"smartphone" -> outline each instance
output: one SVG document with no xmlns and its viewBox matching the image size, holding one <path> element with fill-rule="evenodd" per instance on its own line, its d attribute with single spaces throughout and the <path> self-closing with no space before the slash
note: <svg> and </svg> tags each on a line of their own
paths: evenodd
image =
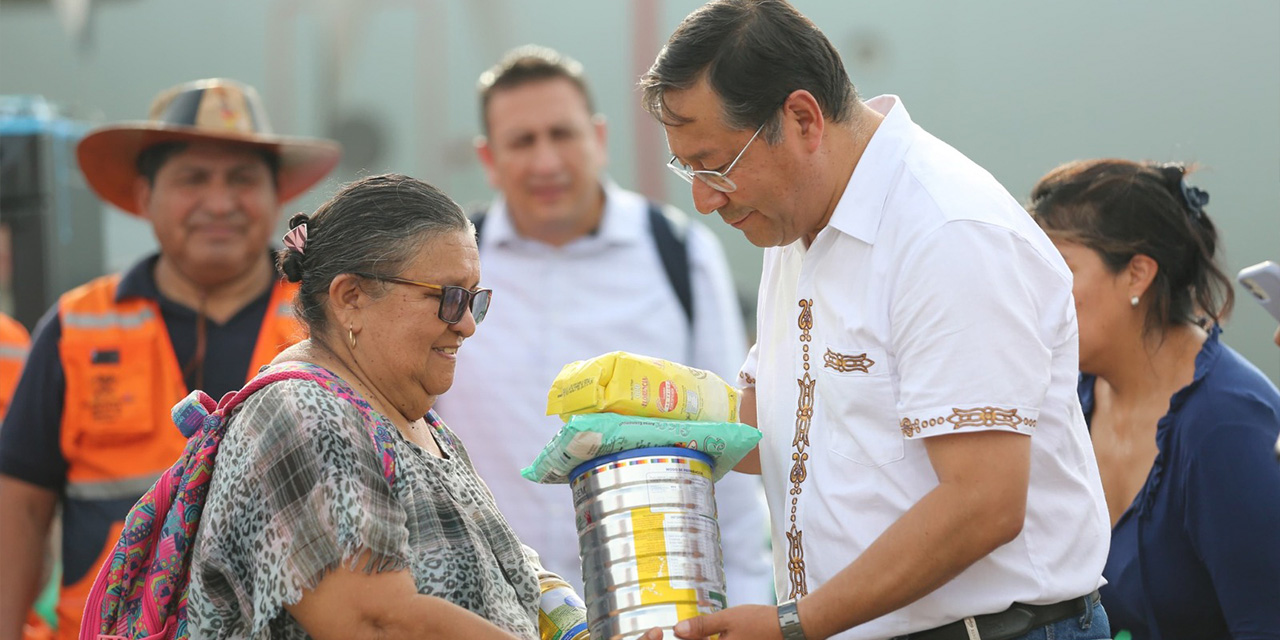
<svg viewBox="0 0 1280 640">
<path fill-rule="evenodd" d="M 1272 261 L 1265 261 L 1241 270 L 1237 277 L 1242 286 L 1278 321 L 1280 321 L 1280 265 Z"/>
</svg>

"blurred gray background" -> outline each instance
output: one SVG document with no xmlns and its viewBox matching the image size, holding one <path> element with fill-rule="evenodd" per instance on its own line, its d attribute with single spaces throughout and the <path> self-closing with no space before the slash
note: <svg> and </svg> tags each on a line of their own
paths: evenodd
<svg viewBox="0 0 1280 640">
<path fill-rule="evenodd" d="M 619 183 L 693 211 L 688 186 L 661 167 L 668 157 L 660 127 L 638 108 L 634 84 L 677 23 L 701 3 L 695 0 L 0 0 L 0 94 L 41 94 L 71 117 L 92 123 L 144 118 L 150 100 L 161 88 L 200 77 L 229 76 L 259 87 L 277 133 L 334 136 L 348 145 L 340 172 L 285 211 L 311 210 L 342 182 L 363 174 L 398 171 L 435 183 L 465 205 L 486 201 L 491 195 L 471 145 L 479 129 L 474 87 L 477 76 L 510 47 L 531 42 L 551 46 L 584 62 L 600 109 L 610 124 L 611 174 Z M 917 122 L 987 168 L 1021 201 L 1041 174 L 1067 160 L 1102 156 L 1200 163 L 1193 181 L 1213 195 L 1208 211 L 1221 228 L 1229 273 L 1265 259 L 1280 260 L 1280 0 L 1079 0 L 1051 3 L 1016 0 L 896 0 L 795 0 L 839 48 L 861 96 L 898 93 Z M 1224 339 L 1279 382 L 1280 352 L 1271 341 L 1276 323 L 1237 286 L 1238 305 Z M 147 225 L 110 209 L 103 230 L 105 270 L 120 269 L 155 245 Z M 735 231 L 714 219 L 706 221 L 725 242 L 743 298 L 753 303 L 761 255 Z"/>
</svg>

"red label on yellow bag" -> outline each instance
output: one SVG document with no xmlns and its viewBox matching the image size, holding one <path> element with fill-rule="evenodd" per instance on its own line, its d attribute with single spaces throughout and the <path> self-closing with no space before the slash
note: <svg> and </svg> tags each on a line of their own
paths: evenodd
<svg viewBox="0 0 1280 640">
<path fill-rule="evenodd" d="M 553 382 L 548 396 L 547 415 L 560 415 L 566 422 L 571 415 L 608 412 L 634 416 L 720 422 L 737 422 L 739 393 L 713 373 L 660 359 L 623 352 L 613 352 L 588 360 L 575 362 L 565 366 Z"/>
</svg>

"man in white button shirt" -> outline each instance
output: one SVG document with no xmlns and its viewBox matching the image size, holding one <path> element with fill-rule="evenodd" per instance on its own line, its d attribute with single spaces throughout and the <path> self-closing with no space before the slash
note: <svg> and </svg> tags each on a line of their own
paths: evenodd
<svg viewBox="0 0 1280 640">
<path fill-rule="evenodd" d="M 519 475 L 563 424 L 557 416 L 545 416 L 547 393 L 562 365 L 618 350 L 658 357 L 712 371 L 732 381 L 748 347 L 740 310 L 721 246 L 710 231 L 678 211 L 656 209 L 643 196 L 622 189 L 605 178 L 605 122 L 595 113 L 579 63 L 543 47 L 524 47 L 513 51 L 480 78 L 481 119 L 485 134 L 477 149 L 492 185 L 500 192 L 477 224 L 484 283 L 504 292 L 486 319 L 485 332 L 468 340 L 451 389 L 436 405 L 441 416 L 470 439 L 487 443 L 472 452 L 473 463 L 491 488 L 504 515 L 526 544 L 538 551 L 545 567 L 569 580 L 580 593 L 582 584 L 572 494 L 566 485 L 537 485 Z M 715 486 L 730 603 L 773 603 L 766 508 L 759 479 L 735 474 Z M 687 315 L 662 264 L 653 225 L 663 223 L 669 245 L 682 233 L 683 276 L 690 295 Z M 683 219 L 683 230 L 673 228 L 669 216 Z"/>
<path fill-rule="evenodd" d="M 1045 235 L 991 175 L 913 123 L 897 96 L 860 102 L 834 47 L 809 20 L 781 0 L 716 0 L 684 19 L 641 82 L 646 107 L 665 125 L 674 170 L 691 182 L 697 210 L 718 215 L 765 251 L 758 310 L 758 340 L 739 375 L 747 388 L 743 415 L 756 414 L 763 436 L 757 457 L 739 468 L 763 473 L 772 519 L 777 607 L 736 607 L 677 626 L 680 638 L 872 638 L 1110 638 L 1106 616 L 1095 598 L 1108 548 L 1108 520 L 1098 475 L 1076 394 L 1077 334 L 1069 271 Z"/>
</svg>

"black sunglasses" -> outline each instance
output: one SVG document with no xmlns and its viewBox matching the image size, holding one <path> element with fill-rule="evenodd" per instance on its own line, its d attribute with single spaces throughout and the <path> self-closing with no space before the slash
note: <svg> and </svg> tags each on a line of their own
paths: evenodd
<svg viewBox="0 0 1280 640">
<path fill-rule="evenodd" d="M 483 288 L 471 290 L 458 286 L 432 284 L 398 277 L 361 273 L 353 274 L 365 278 L 432 289 L 438 292 L 441 298 L 438 315 L 441 320 L 451 325 L 461 321 L 468 307 L 478 325 L 487 313 L 492 296 L 492 290 Z"/>
</svg>

